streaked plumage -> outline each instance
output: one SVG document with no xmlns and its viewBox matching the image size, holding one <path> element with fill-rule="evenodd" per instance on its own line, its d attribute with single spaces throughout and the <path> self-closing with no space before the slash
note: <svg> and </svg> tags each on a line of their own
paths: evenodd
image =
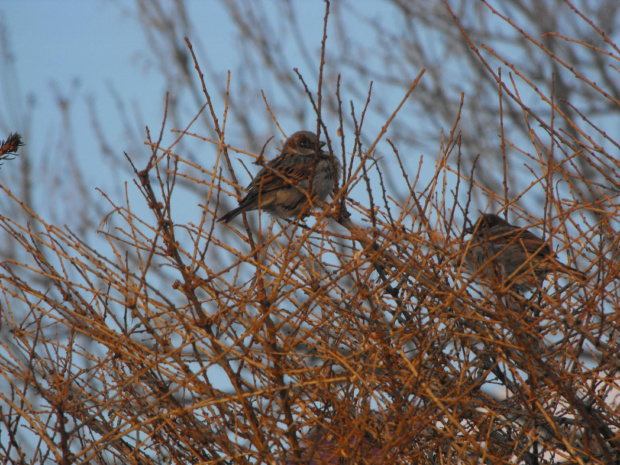
<svg viewBox="0 0 620 465">
<path fill-rule="evenodd" d="M 503 283 L 517 292 L 523 292 L 534 289 L 540 285 L 545 278 L 547 274 L 555 270 L 565 273 L 582 281 L 586 278 L 583 273 L 558 261 L 548 244 L 529 230 L 512 225 L 500 217 L 494 214 L 484 214 L 478 220 L 474 226 L 463 231 L 467 234 L 474 234 L 466 255 L 466 262 L 471 270 L 477 270 L 484 265 L 483 278 Z"/>
<path fill-rule="evenodd" d="M 333 190 L 340 176 L 340 161 L 321 149 L 326 143 L 319 141 L 314 133 L 307 131 L 298 131 L 288 138 L 283 147 L 280 155 L 268 163 L 260 171 L 248 186 L 248 193 L 240 202 L 238 207 L 223 215 L 218 221 L 227 223 L 243 212 L 259 209 L 265 211 L 278 218 L 292 218 L 296 217 L 309 207 L 308 203 L 307 191 L 311 184 L 312 198 L 324 201 Z"/>
</svg>

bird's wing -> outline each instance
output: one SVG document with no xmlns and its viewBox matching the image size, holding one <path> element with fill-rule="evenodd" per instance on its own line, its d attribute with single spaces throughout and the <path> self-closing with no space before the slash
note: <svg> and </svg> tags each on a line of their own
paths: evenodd
<svg viewBox="0 0 620 465">
<path fill-rule="evenodd" d="M 283 154 L 270 162 L 259 172 L 248 187 L 249 190 L 258 189 L 263 193 L 278 189 L 290 185 L 296 185 L 309 177 L 312 172 L 315 158 L 313 155 L 293 155 Z"/>
<path fill-rule="evenodd" d="M 521 244 L 527 253 L 545 256 L 550 255 L 551 251 L 549 245 L 536 235 L 528 230 L 516 227 L 512 226 L 506 227 L 496 228 L 489 239 L 498 244 L 510 244 L 517 243 Z"/>
</svg>

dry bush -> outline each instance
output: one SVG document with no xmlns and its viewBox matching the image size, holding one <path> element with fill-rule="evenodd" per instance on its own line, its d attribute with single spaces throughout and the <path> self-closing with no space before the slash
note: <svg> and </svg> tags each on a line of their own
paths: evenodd
<svg viewBox="0 0 620 465">
<path fill-rule="evenodd" d="M 146 136 L 151 158 L 142 166 L 128 156 L 142 200 L 113 201 L 100 231 L 108 243 L 95 249 L 77 234 L 47 222 L 5 187 L 4 192 L 32 218 L 28 223 L 1 216 L 0 225 L 26 258 L 5 260 L 2 269 L 2 389 L 1 393 L 2 453 L 14 462 L 143 463 L 620 463 L 618 398 L 618 315 L 620 310 L 618 245 L 619 141 L 582 115 L 573 119 L 560 106 L 579 108 L 580 100 L 557 103 L 554 95 L 530 85 L 546 105 L 544 112 L 531 110 L 520 98 L 519 87 L 531 82 L 513 66 L 511 76 L 486 68 L 502 103 L 497 118 L 504 124 L 504 107 L 517 114 L 529 138 L 516 142 L 503 138 L 497 165 L 504 166 L 501 195 L 476 179 L 484 160 L 468 165 L 462 151 L 461 106 L 455 105 L 453 127 L 442 137 L 433 174 L 411 170 L 402 154 L 411 150 L 406 142 L 390 139 L 391 150 L 379 164 L 374 148 L 390 128 L 400 104 L 385 119 L 382 131 L 368 143 L 363 142 L 365 112 L 375 97 L 369 92 L 366 102 L 344 103 L 339 93 L 307 92 L 305 103 L 315 110 L 317 127 L 346 168 L 337 193 L 331 203 L 318 205 L 307 222 L 282 222 L 254 211 L 226 226 L 214 222 L 243 191 L 239 159 L 255 174 L 254 155 L 226 137 L 229 103 L 218 111 L 206 86 L 198 59 L 194 59 L 207 104 L 191 123 L 173 127 L 177 140 L 162 147 L 166 118 L 157 137 Z M 582 269 L 590 278 L 583 285 L 569 276 L 552 275 L 538 291 L 523 297 L 496 283 L 482 283 L 461 264 L 467 241 L 462 235 L 464 218 L 475 219 L 481 205 L 501 205 L 513 222 L 538 228 L 564 261 Z M 574 68 L 566 68 L 599 101 L 618 110 L 618 99 Z M 203 192 L 200 221 L 186 223 L 176 220 L 193 192 Z M 198 165 L 175 149 L 186 138 L 200 139 L 207 155 Z M 511 183 L 509 166 L 522 165 L 535 179 L 518 191 Z M 611 52 L 590 46 L 616 73 L 620 51 L 601 33 Z M 535 211 L 525 211 L 517 201 L 531 191 L 543 192 L 544 203 Z M 324 125 L 321 109 L 327 100 L 337 108 L 340 130 Z M 202 137 L 191 125 L 206 114 L 216 138 Z M 416 98 L 426 75 L 422 71 L 402 95 L 402 102 Z M 460 39 L 478 51 L 464 28 Z M 559 67 L 565 64 L 542 45 Z"/>
</svg>

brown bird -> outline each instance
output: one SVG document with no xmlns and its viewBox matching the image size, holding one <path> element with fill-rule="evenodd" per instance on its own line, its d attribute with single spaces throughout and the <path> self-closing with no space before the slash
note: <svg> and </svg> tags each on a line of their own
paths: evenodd
<svg viewBox="0 0 620 465">
<path fill-rule="evenodd" d="M 339 179 L 340 173 L 340 161 L 322 149 L 326 142 L 319 141 L 316 135 L 309 131 L 298 131 L 288 138 L 283 147 L 280 155 L 268 163 L 256 176 L 249 185 L 247 195 L 240 201 L 239 206 L 222 216 L 218 221 L 227 223 L 243 212 L 259 209 L 265 211 L 278 218 L 292 218 L 296 217 L 309 207 L 307 189 L 311 189 L 310 198 L 322 201 L 333 191 Z"/>
<path fill-rule="evenodd" d="M 497 215 L 493 214 L 483 214 L 473 227 L 464 229 L 464 234 L 473 234 L 466 256 L 466 262 L 469 268 L 474 271 L 484 267 L 482 272 L 483 278 L 503 283 L 512 289 L 520 293 L 534 289 L 540 286 L 548 273 L 557 270 L 576 278 L 585 283 L 586 275 L 578 270 L 558 261 L 548 244 L 529 230 L 512 225 Z"/>
</svg>

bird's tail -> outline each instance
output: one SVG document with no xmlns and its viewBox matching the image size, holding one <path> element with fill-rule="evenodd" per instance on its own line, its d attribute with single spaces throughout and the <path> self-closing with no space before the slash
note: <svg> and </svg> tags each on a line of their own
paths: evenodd
<svg viewBox="0 0 620 465">
<path fill-rule="evenodd" d="M 582 283 L 588 282 L 589 277 L 587 274 L 577 269 L 564 264 L 556 260 L 555 263 L 557 265 L 557 269 L 562 272 L 571 276 L 577 279 Z"/>
<path fill-rule="evenodd" d="M 219 218 L 217 221 L 219 222 L 228 223 L 242 212 L 243 208 L 240 206 L 236 208 L 235 208 Z"/>
</svg>

